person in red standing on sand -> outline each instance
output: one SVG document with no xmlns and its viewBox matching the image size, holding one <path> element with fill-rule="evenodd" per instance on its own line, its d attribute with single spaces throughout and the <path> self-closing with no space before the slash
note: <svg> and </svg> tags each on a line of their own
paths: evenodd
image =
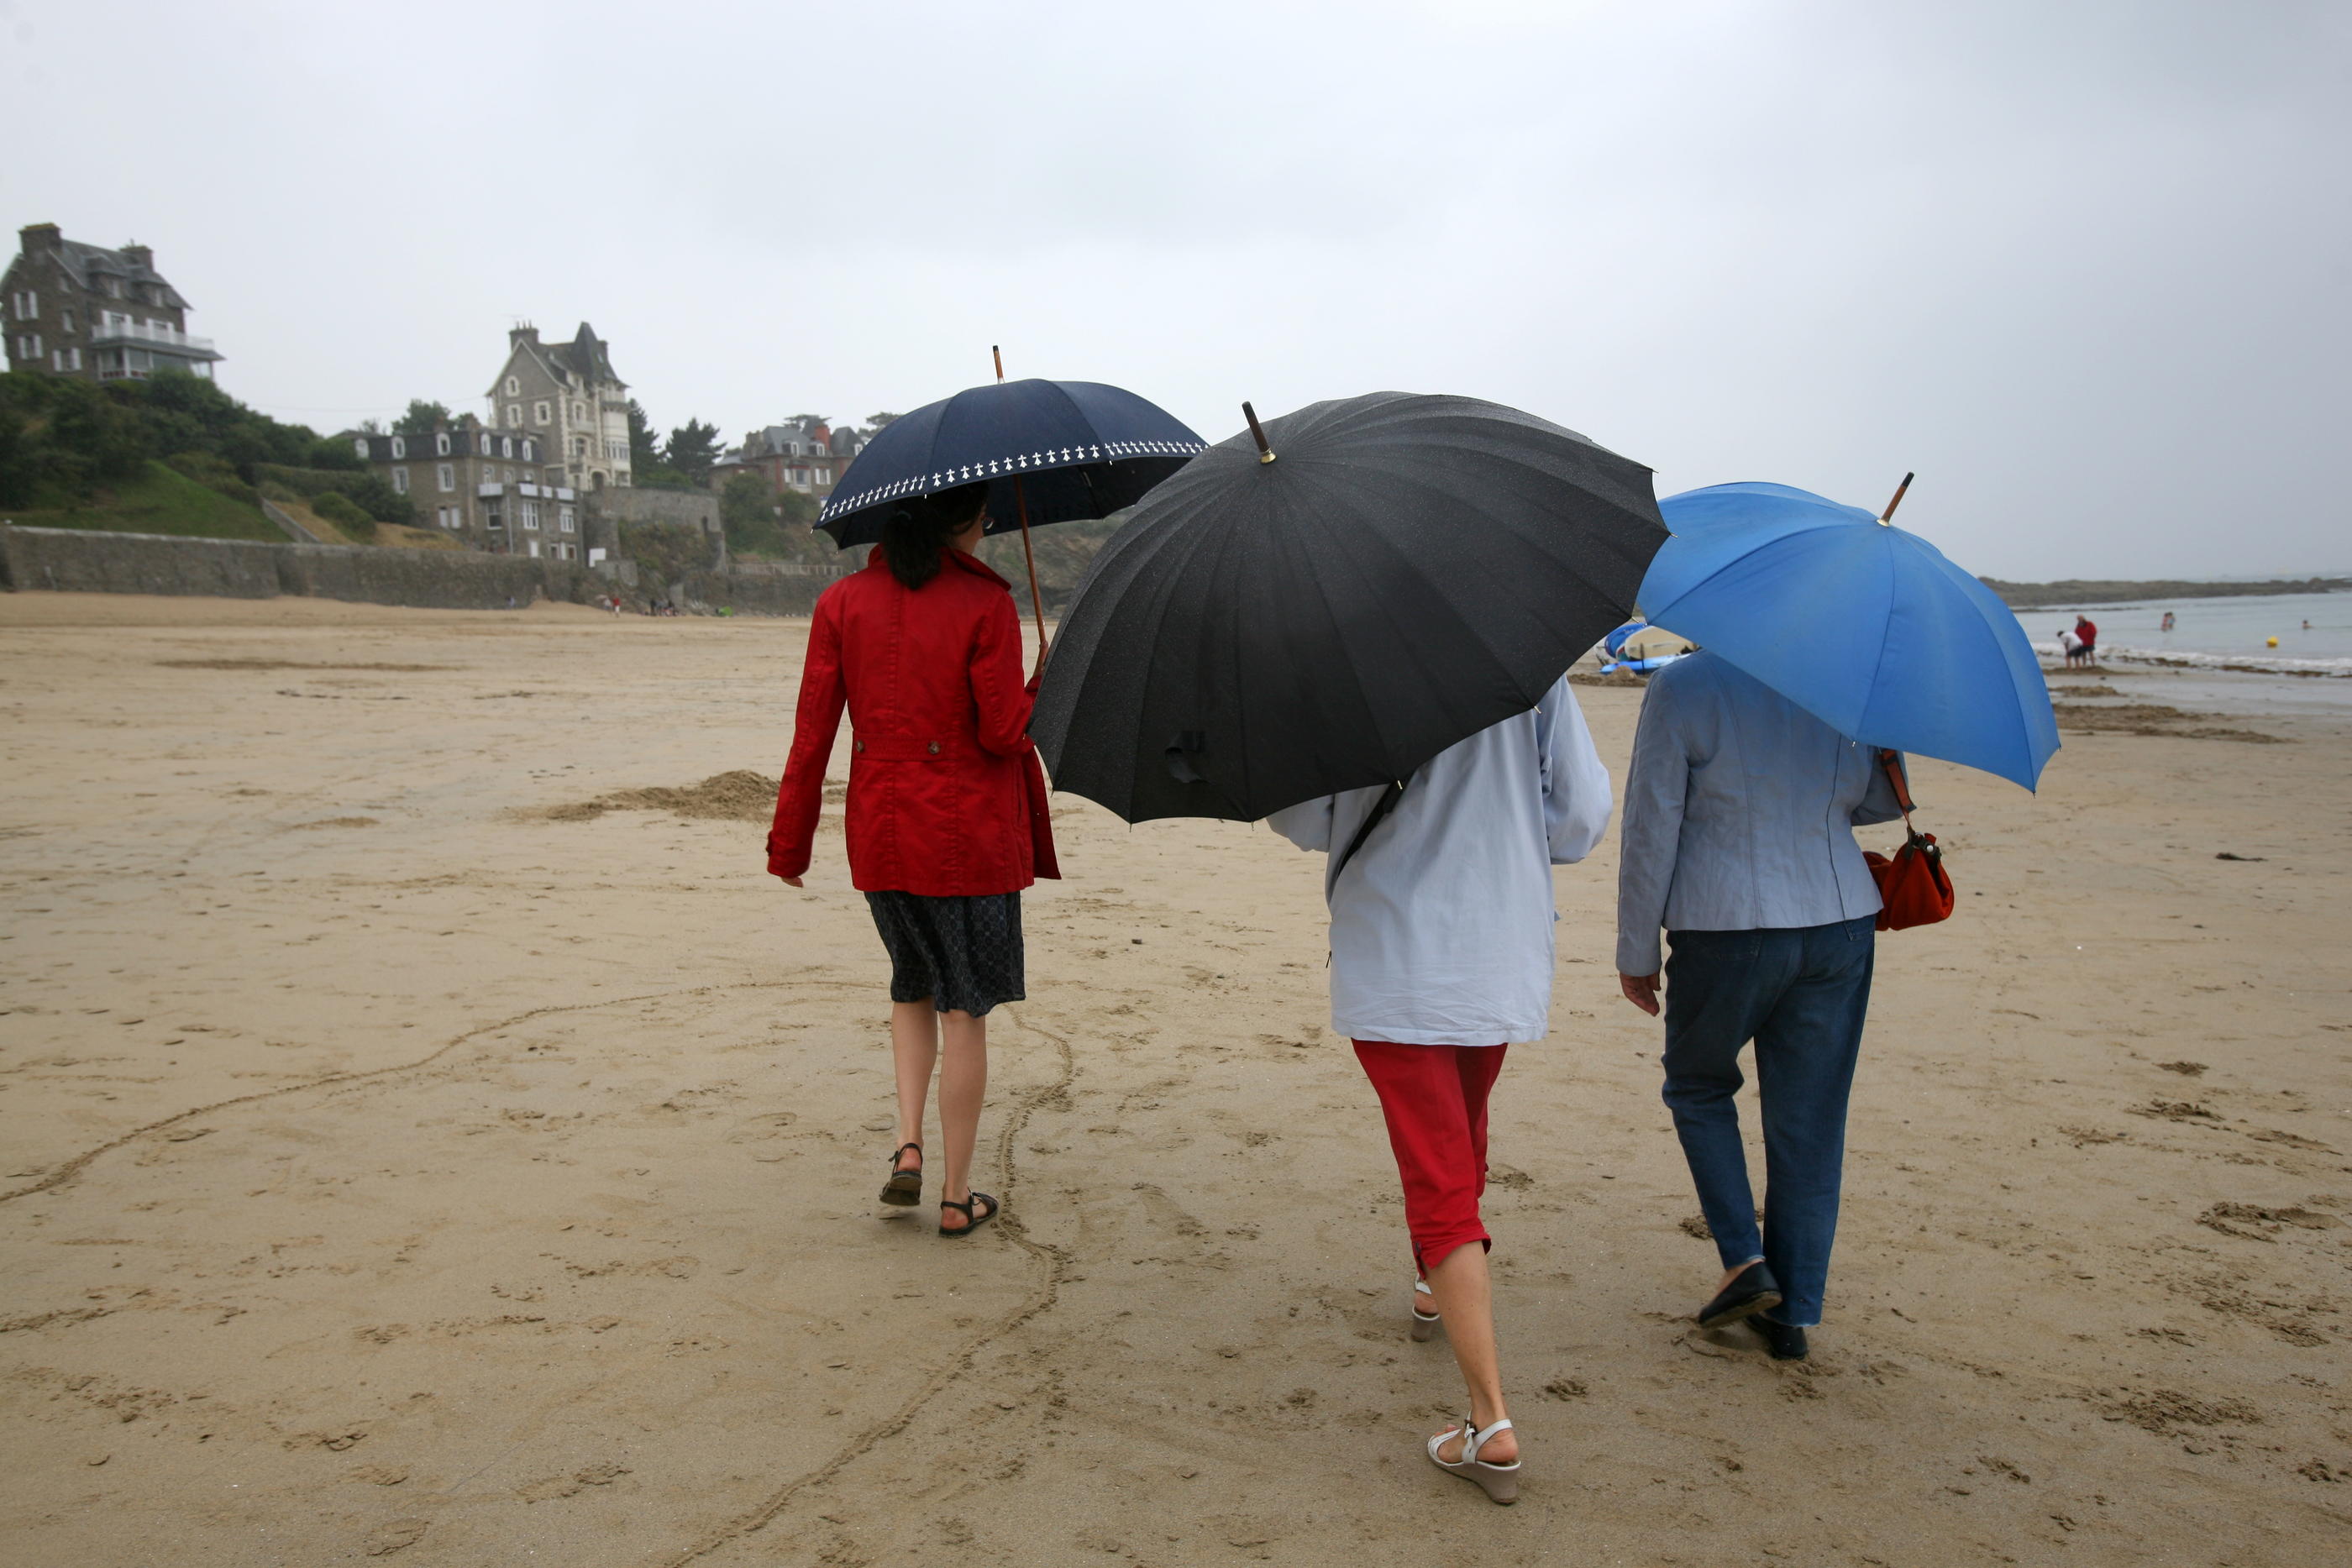
<svg viewBox="0 0 2352 1568">
<path fill-rule="evenodd" d="M 2084 664 L 2096 665 L 2096 650 L 2097 629 L 2095 622 L 2079 614 L 2074 629 L 2081 643 L 2081 653 Z"/>
<path fill-rule="evenodd" d="M 1008 583 L 971 554 L 986 530 L 986 485 L 978 483 L 912 501 L 887 520 L 866 567 L 826 590 L 816 604 L 798 704 L 795 733 L 768 841 L 768 870 L 794 888 L 803 887 L 838 725 L 845 706 L 853 727 L 845 828 L 852 883 L 864 894 L 892 965 L 890 1019 L 900 1139 L 880 1200 L 899 1207 L 919 1203 L 926 1103 L 936 1062 L 945 1167 L 939 1231 L 963 1237 L 1001 1212 L 999 1199 L 970 1189 L 970 1173 L 987 1082 L 986 1015 L 995 1005 L 1025 997 L 1019 894 L 1037 877 L 1058 878 L 1043 769 L 1026 733 L 1036 684 L 1023 682 L 1021 630 Z"/>
</svg>

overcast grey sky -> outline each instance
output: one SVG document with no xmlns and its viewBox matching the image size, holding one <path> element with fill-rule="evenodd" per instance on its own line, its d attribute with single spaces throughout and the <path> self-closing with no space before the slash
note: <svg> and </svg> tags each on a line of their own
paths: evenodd
<svg viewBox="0 0 2352 1568">
<path fill-rule="evenodd" d="M 1236 430 L 1241 398 L 1268 411 L 1379 388 L 1475 393 L 1548 415 L 1658 469 L 1659 489 L 1772 478 L 1875 507 L 1907 467 L 1921 474 L 1901 518 L 1975 571 L 2022 580 L 2352 569 L 2340 460 L 2352 400 L 2352 5 L 2285 0 L 1817 4 L 1475 0 L 1214 4 L 439 4 L 0 2 L 7 136 L 0 212 L 100 244 L 145 241 L 226 356 L 221 383 L 252 404 L 328 431 L 425 396 L 477 412 L 518 317 L 561 336 L 590 319 L 658 424 L 710 418 L 729 435 L 792 413 L 904 410 L 988 377 L 988 345 L 1003 343 L 1010 374 L 1111 381 L 1155 399 L 1213 440 Z"/>
</svg>

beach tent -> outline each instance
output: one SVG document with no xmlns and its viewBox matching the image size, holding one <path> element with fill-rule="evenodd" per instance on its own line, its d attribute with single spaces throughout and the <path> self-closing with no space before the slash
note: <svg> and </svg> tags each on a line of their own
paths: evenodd
<svg viewBox="0 0 2352 1568">
<path fill-rule="evenodd" d="M 1664 629 L 1636 620 L 1621 626 L 1605 636 L 1601 644 L 1602 674 L 1622 669 L 1646 674 L 1695 649 L 1690 641 Z"/>
</svg>

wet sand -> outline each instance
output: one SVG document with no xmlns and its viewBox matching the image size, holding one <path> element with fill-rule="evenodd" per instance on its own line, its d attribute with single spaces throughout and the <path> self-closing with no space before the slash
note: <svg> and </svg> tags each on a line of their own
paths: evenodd
<svg viewBox="0 0 2352 1568">
<path fill-rule="evenodd" d="M 1448 1353 L 1404 1337 L 1409 1263 L 1375 1103 L 1326 1019 L 1318 860 L 1239 824 L 1120 824 L 1082 800 L 1056 805 L 1068 879 L 1028 897 L 1032 1000 L 1001 1012 L 979 1184 L 1010 1199 L 1006 1220 L 967 1245 L 873 1202 L 891 1136 L 879 947 L 829 831 L 805 894 L 763 875 L 760 823 L 636 792 L 782 766 L 804 622 L 619 620 L 568 606 L 507 614 L 20 593 L 0 603 L 0 1563 L 63 1564 L 1287 1563 L 2326 1563 L 2352 1539 L 2352 881 L 2351 725 L 2317 716 L 2225 719 L 2288 743 L 2071 731 L 2040 793 L 1923 763 L 1917 790 L 1964 894 L 1955 922 L 1885 937 L 1851 1138 L 1846 1221 L 1814 1362 L 1790 1368 L 1686 1322 L 1717 1271 L 1656 1090 L 1657 1029 L 1617 998 L 1610 964 L 1615 846 L 1559 874 L 1561 956 L 1551 1039 L 1515 1049 L 1497 1093 L 1490 1211 L 1508 1379 L 1530 1458 L 1523 1503 L 1500 1511 L 1419 1458 L 1417 1438 L 1460 1403 Z M 1620 779 L 1640 692 L 1578 689 Z"/>
</svg>

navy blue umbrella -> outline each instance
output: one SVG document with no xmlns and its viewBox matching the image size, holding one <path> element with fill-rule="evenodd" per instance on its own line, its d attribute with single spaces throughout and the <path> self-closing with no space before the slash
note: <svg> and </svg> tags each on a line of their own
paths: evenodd
<svg viewBox="0 0 2352 1568">
<path fill-rule="evenodd" d="M 973 387 L 902 416 L 880 430 L 843 474 L 817 521 L 843 548 L 878 541 L 884 520 L 908 498 L 984 480 L 990 483 L 990 533 L 1059 522 L 1100 518 L 1131 505 L 1204 448 L 1202 438 L 1159 406 L 1123 389 L 1101 383 L 1030 379 Z M 1037 591 L 1032 562 L 1033 603 Z"/>
<path fill-rule="evenodd" d="M 973 387 L 902 416 L 879 431 L 842 476 L 817 521 L 843 547 L 878 541 L 882 522 L 907 498 L 982 480 L 992 482 L 990 533 L 1018 528 L 1024 510 L 1032 525 L 1098 518 L 1130 505 L 1205 447 L 1201 436 L 1157 405 L 1123 389 L 1100 383 L 1030 379 Z"/>
</svg>

